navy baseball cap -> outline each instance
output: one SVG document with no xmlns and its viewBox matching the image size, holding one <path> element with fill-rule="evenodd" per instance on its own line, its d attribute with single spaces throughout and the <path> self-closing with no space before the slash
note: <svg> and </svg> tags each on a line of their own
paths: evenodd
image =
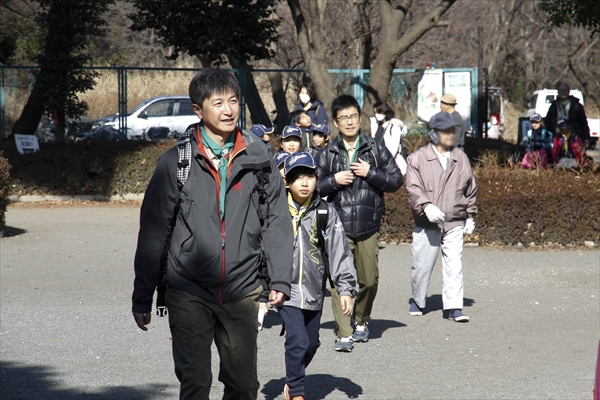
<svg viewBox="0 0 600 400">
<path fill-rule="evenodd" d="M 306 167 L 312 169 L 316 169 L 315 161 L 310 153 L 304 152 L 299 152 L 291 155 L 285 159 L 284 166 L 284 175 L 286 175 L 293 169 L 297 167 Z"/>
<path fill-rule="evenodd" d="M 324 135 L 328 135 L 330 134 L 330 130 L 328 125 L 326 124 L 312 124 L 310 129 L 312 132 L 319 133 Z"/>
<path fill-rule="evenodd" d="M 300 138 L 302 137 L 300 129 L 296 128 L 297 127 L 286 126 L 283 130 L 282 134 L 282 138 L 284 139 L 289 137 L 296 136 Z"/>
<path fill-rule="evenodd" d="M 251 132 L 253 133 L 260 138 L 266 134 L 267 135 L 274 133 L 274 128 L 272 127 L 266 127 L 265 125 L 261 124 L 256 124 L 251 127 Z"/>
<path fill-rule="evenodd" d="M 564 117 L 562 117 L 558 119 L 557 126 L 559 128 L 563 128 L 567 126 L 568 124 L 568 119 Z"/>
<path fill-rule="evenodd" d="M 274 157 L 276 162 L 277 166 L 280 167 L 282 163 L 286 162 L 285 161 L 291 154 L 287 152 L 283 151 L 278 151 L 280 152 L 276 153 Z"/>
<path fill-rule="evenodd" d="M 541 122 L 543 118 L 542 117 L 539 113 L 535 113 L 530 117 L 530 121 L 535 122 Z"/>
<path fill-rule="evenodd" d="M 451 114 L 444 112 L 439 112 L 431 117 L 429 124 L 429 129 L 440 130 L 446 130 L 458 126 Z"/>
</svg>

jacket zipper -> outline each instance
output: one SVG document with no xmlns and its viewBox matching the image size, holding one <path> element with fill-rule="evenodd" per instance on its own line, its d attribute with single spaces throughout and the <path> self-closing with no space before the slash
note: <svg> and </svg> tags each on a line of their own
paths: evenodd
<svg viewBox="0 0 600 400">
<path fill-rule="evenodd" d="M 298 236 L 299 244 L 299 281 L 298 283 L 300 295 L 300 308 L 302 309 L 304 305 L 303 280 L 303 271 L 304 249 L 302 236 L 302 228 L 300 215 L 298 213 L 294 218 L 296 225 L 296 231 Z"/>
<path fill-rule="evenodd" d="M 224 282 L 225 276 L 225 243 L 226 233 L 224 220 L 221 216 L 221 212 L 219 204 L 220 199 L 217 197 L 217 202 L 218 214 L 220 218 L 221 234 L 222 243 L 221 256 L 221 277 L 219 285 L 218 294 L 218 302 L 221 307 L 223 305 L 222 294 L 222 287 Z M 229 160 L 228 173 L 227 175 L 229 176 L 230 170 L 229 170 L 232 160 L 245 148 L 233 154 Z M 227 187 L 225 189 L 227 192 Z"/>
</svg>

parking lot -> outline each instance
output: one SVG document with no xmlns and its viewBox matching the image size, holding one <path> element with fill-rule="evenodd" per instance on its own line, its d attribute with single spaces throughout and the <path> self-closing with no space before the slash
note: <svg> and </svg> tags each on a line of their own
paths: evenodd
<svg viewBox="0 0 600 400">
<path fill-rule="evenodd" d="M 539 251 L 469 247 L 464 250 L 465 311 L 472 321 L 462 325 L 442 318 L 440 260 L 433 275 L 426 315 L 413 318 L 406 313 L 410 296 L 410 247 L 406 245 L 383 245 L 380 251 L 380 287 L 370 324 L 371 341 L 357 344 L 352 354 L 335 353 L 333 347 L 335 337 L 330 301 L 326 298 L 321 331 L 321 346 L 307 373 L 307 399 L 589 399 L 592 391 L 599 336 L 599 249 Z M 133 257 L 137 238 L 139 205 L 109 205 L 8 207 L 6 237 L 0 240 L 0 398 L 9 399 L 177 399 L 178 383 L 174 376 L 167 319 L 154 317 L 147 333 L 137 328 L 130 314 L 133 273 Z M 285 372 L 280 316 L 273 312 L 266 317 L 266 328 L 259 333 L 259 399 L 281 399 Z M 218 355 L 213 351 L 213 399 L 222 398 L 222 386 L 218 380 Z"/>
</svg>

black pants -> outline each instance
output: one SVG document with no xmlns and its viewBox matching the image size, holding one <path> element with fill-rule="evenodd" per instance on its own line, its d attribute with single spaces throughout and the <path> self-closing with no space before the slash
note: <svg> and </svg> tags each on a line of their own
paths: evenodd
<svg viewBox="0 0 600 400">
<path fill-rule="evenodd" d="M 211 346 L 214 341 L 220 356 L 219 380 L 225 385 L 223 399 L 240 400 L 244 399 L 253 400 L 257 398 L 259 383 L 257 379 L 257 371 L 258 295 L 264 290 L 260 287 L 240 299 L 221 305 L 207 301 L 191 294 L 171 288 L 167 290 L 166 301 L 169 312 L 169 321 L 172 337 L 173 355 L 176 375 L 180 382 L 180 399 L 191 400 L 209 399 L 212 380 L 211 365 Z"/>
<path fill-rule="evenodd" d="M 322 311 L 314 311 L 304 310 L 290 306 L 283 306 L 280 310 L 280 314 L 283 320 L 286 331 L 285 352 L 286 374 L 286 383 L 289 388 L 289 394 L 292 399 L 295 396 L 305 396 L 304 386 L 305 370 L 312 360 L 320 344 L 319 337 L 319 330 Z"/>
</svg>

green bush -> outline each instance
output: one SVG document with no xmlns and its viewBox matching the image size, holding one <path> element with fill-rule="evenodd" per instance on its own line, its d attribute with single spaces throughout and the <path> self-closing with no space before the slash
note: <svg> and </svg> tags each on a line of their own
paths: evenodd
<svg viewBox="0 0 600 400">
<path fill-rule="evenodd" d="M 475 242 L 486 245 L 516 245 L 520 243 L 526 246 L 532 242 L 537 245 L 554 246 L 564 246 L 568 245 L 583 246 L 585 241 L 598 242 L 600 235 L 600 175 L 591 173 L 575 174 L 570 172 L 549 170 L 543 171 L 529 171 L 508 167 L 477 166 L 473 169 L 479 186 L 477 193 L 477 205 L 479 212 L 475 219 L 476 229 L 473 235 L 467 237 L 466 241 Z M 383 220 L 382 239 L 389 242 L 408 242 L 412 240 L 412 231 L 414 223 L 407 200 L 406 188 L 402 187 L 398 192 L 386 195 L 386 213 Z"/>
<path fill-rule="evenodd" d="M 514 245 L 520 243 L 526 246 L 533 242 L 539 245 L 583 245 L 585 241 L 599 242 L 600 228 L 600 174 L 545 170 L 525 171 L 509 165 L 508 161 L 514 152 L 516 146 L 500 141 L 468 138 L 465 150 L 473 163 L 473 169 L 479 184 L 477 196 L 478 215 L 476 219 L 476 231 L 465 240 L 486 245 Z M 43 144 L 39 153 L 19 155 L 14 148 L 6 146 L 5 155 L 12 166 L 10 177 L 10 194 L 17 195 L 45 194 L 58 195 L 141 193 L 145 190 L 160 155 L 174 145 L 174 141 L 156 142 L 115 142 Z M 406 191 L 403 186 L 398 192 L 386 195 L 386 211 L 382 223 L 381 239 L 390 242 L 408 242 L 412 240 L 413 220 L 406 196 Z M 410 136 L 410 152 L 429 141 L 426 136 Z M 0 164 L 0 188 L 3 177 L 7 178 L 8 163 Z M 5 201 L 6 195 L 0 197 Z"/>
<path fill-rule="evenodd" d="M 3 157 L 3 153 L 0 151 L 0 232 L 5 226 L 5 214 L 7 206 L 10 203 L 8 198 L 9 194 L 10 174 L 9 172 L 11 167 L 7 159 Z"/>
</svg>

